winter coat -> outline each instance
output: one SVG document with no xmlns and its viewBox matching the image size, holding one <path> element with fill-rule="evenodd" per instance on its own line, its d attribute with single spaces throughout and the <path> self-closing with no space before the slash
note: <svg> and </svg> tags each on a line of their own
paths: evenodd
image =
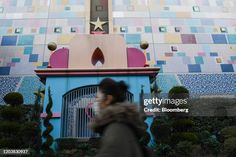
<svg viewBox="0 0 236 157">
<path fill-rule="evenodd" d="M 90 125 L 92 129 L 96 132 L 100 133 L 102 135 L 100 149 L 95 157 L 143 157 L 142 151 L 138 142 L 138 139 L 142 136 L 145 131 L 145 127 L 140 115 L 137 110 L 137 107 L 134 105 L 122 103 L 118 104 L 111 105 L 102 110 L 99 114 Z"/>
</svg>

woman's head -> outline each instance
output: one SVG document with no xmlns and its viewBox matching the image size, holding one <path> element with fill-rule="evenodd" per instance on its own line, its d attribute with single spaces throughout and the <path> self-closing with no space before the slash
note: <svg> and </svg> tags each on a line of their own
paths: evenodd
<svg viewBox="0 0 236 157">
<path fill-rule="evenodd" d="M 128 89 L 128 86 L 124 83 L 126 82 L 122 81 L 117 82 L 109 78 L 106 78 L 102 80 L 99 85 L 99 90 L 97 94 L 97 101 L 99 104 L 101 108 L 105 108 L 106 106 L 111 105 L 116 103 L 125 101 L 126 99 L 126 93 Z"/>
</svg>

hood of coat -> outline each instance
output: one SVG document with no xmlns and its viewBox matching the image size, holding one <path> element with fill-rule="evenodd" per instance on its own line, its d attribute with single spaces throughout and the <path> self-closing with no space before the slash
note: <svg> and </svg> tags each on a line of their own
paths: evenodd
<svg viewBox="0 0 236 157">
<path fill-rule="evenodd" d="M 145 124 L 139 112 L 138 111 L 137 106 L 132 104 L 118 103 L 117 104 L 111 105 L 100 111 L 100 113 L 94 118 L 93 122 L 90 123 L 90 126 L 95 132 L 102 133 L 106 126 L 107 126 L 111 123 L 115 122 L 122 123 L 126 124 L 131 127 L 136 134 L 137 137 L 139 138 L 144 134 L 145 130 Z"/>
</svg>

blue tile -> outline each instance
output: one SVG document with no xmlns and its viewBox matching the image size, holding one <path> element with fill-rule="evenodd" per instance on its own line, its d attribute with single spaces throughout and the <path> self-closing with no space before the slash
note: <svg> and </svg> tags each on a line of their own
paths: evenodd
<svg viewBox="0 0 236 157">
<path fill-rule="evenodd" d="M 231 34 L 227 35 L 228 40 L 229 44 L 236 44 L 236 34 Z"/>
<path fill-rule="evenodd" d="M 213 57 L 217 57 L 218 55 L 218 53 L 216 52 L 210 52 L 210 56 Z"/>
<path fill-rule="evenodd" d="M 204 64 L 203 57 L 201 56 L 196 56 L 194 57 L 195 59 L 196 64 Z"/>
<path fill-rule="evenodd" d="M 212 38 L 215 44 L 227 44 L 227 41 L 225 35 L 217 34 L 212 34 Z"/>
<path fill-rule="evenodd" d="M 9 75 L 10 73 L 10 67 L 0 67 L 0 75 Z"/>
<path fill-rule="evenodd" d="M 47 32 L 47 28 L 45 27 L 40 27 L 39 33 L 41 34 L 45 34 Z"/>
<path fill-rule="evenodd" d="M 186 56 L 187 55 L 183 52 L 179 52 L 178 51 L 177 56 L 182 57 Z"/>
<path fill-rule="evenodd" d="M 34 37 L 33 35 L 23 35 L 21 36 L 20 36 L 18 41 L 18 45 L 33 45 Z"/>
<path fill-rule="evenodd" d="M 24 54 L 32 54 L 32 52 L 33 48 L 31 47 L 25 47 L 24 50 Z"/>
<path fill-rule="evenodd" d="M 166 61 L 162 60 L 158 60 L 157 59 L 156 64 L 162 64 L 160 65 L 165 64 L 166 64 Z"/>
<path fill-rule="evenodd" d="M 42 66 L 48 66 L 48 62 L 43 62 Z"/>
<path fill-rule="evenodd" d="M 141 41 L 141 35 L 139 34 L 126 34 L 126 40 L 127 44 L 139 44 Z"/>
<path fill-rule="evenodd" d="M 198 32 L 196 27 L 191 27 L 191 32 L 193 33 L 197 33 Z"/>
<path fill-rule="evenodd" d="M 145 33 L 152 33 L 152 27 L 150 26 L 145 26 Z"/>
<path fill-rule="evenodd" d="M 236 56 L 231 56 L 231 60 L 236 60 Z"/>
<path fill-rule="evenodd" d="M 38 54 L 30 54 L 29 58 L 29 62 L 38 62 Z"/>
<path fill-rule="evenodd" d="M 222 73 L 223 72 L 234 72 L 233 65 L 231 64 L 221 64 Z"/>
<path fill-rule="evenodd" d="M 15 63 L 16 63 L 20 62 L 20 58 L 12 58 L 12 62 Z"/>
<path fill-rule="evenodd" d="M 201 72 L 201 69 L 200 64 L 189 64 L 188 67 L 189 72 L 192 73 L 196 73 Z"/>
<path fill-rule="evenodd" d="M 1 45 L 4 46 L 11 46 L 16 45 L 17 40 L 17 36 L 3 36 L 2 38 Z"/>
<path fill-rule="evenodd" d="M 150 53 L 146 53 L 146 57 L 149 62 L 151 60 L 150 55 Z"/>
</svg>

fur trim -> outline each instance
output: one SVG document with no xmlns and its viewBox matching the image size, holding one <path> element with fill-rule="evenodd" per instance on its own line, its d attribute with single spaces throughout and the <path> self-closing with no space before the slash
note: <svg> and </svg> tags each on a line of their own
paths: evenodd
<svg viewBox="0 0 236 157">
<path fill-rule="evenodd" d="M 102 133 L 106 126 L 108 126 L 110 123 L 117 122 L 126 124 L 132 128 L 137 135 L 138 137 L 142 136 L 145 131 L 145 126 L 140 114 L 137 109 L 137 106 L 132 104 L 118 103 L 117 104 L 111 105 L 100 111 L 99 115 L 96 116 L 92 123 L 90 123 L 90 126 L 95 132 Z"/>
</svg>

